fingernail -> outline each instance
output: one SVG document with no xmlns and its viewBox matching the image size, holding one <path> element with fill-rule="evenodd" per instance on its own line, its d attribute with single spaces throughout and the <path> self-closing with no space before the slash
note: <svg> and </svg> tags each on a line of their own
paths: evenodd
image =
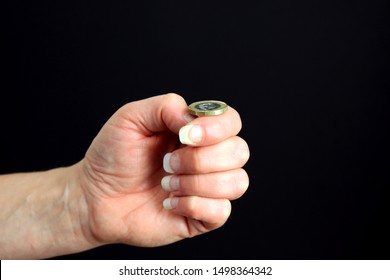
<svg viewBox="0 0 390 280">
<path fill-rule="evenodd" d="M 183 144 L 187 144 L 189 145 L 198 143 L 202 141 L 203 137 L 203 129 L 198 125 L 187 125 L 183 127 L 182 127 L 179 132 L 179 138 L 181 143 Z"/>
<path fill-rule="evenodd" d="M 177 191 L 179 188 L 179 180 L 180 180 L 178 176 L 174 176 L 170 175 L 162 178 L 161 183 L 163 189 L 167 191 Z"/>
<path fill-rule="evenodd" d="M 170 198 L 166 198 L 163 202 L 163 207 L 166 209 L 173 209 L 177 207 L 179 198 L 177 197 L 168 197 Z"/>
<path fill-rule="evenodd" d="M 179 169 L 180 164 L 180 160 L 178 155 L 170 153 L 168 153 L 164 156 L 163 161 L 163 166 L 164 170 L 168 173 L 173 173 Z"/>
</svg>

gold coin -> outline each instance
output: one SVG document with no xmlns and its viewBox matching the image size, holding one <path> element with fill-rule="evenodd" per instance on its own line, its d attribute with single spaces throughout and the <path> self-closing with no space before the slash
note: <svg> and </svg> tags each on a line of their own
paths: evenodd
<svg viewBox="0 0 390 280">
<path fill-rule="evenodd" d="M 213 116 L 222 114 L 226 112 L 228 108 L 227 104 L 225 102 L 213 100 L 204 100 L 206 101 L 201 101 L 195 102 L 189 105 L 188 108 L 191 114 L 197 116 Z"/>
</svg>

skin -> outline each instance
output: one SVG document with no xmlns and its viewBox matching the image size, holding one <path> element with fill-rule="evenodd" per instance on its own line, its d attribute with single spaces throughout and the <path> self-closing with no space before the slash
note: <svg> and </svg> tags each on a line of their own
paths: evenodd
<svg viewBox="0 0 390 280">
<path fill-rule="evenodd" d="M 231 207 L 230 201 L 243 195 L 249 184 L 248 175 L 242 168 L 250 157 L 247 143 L 237 135 L 242 127 L 238 112 L 230 107 L 226 113 L 219 116 L 192 118 L 188 115 L 187 105 L 181 96 L 174 94 L 166 94 L 126 104 L 108 120 L 91 144 L 83 159 L 72 166 L 40 172 L 9 174 L 0 176 L 0 255 L 0 259 L 38 259 L 84 251 L 104 244 L 117 243 L 148 247 L 160 246 L 211 231 L 222 226 L 230 215 Z M 162 159 L 168 153 L 172 153 L 166 164 L 173 170 L 173 174 L 165 172 Z M 180 131 L 186 124 L 191 126 Z M 161 182 L 163 177 L 165 182 L 163 188 Z"/>
</svg>

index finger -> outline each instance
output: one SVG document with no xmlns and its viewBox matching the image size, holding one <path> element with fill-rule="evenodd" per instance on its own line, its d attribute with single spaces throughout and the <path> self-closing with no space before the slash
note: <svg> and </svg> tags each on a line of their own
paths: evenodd
<svg viewBox="0 0 390 280">
<path fill-rule="evenodd" d="M 238 112 L 233 108 L 229 107 L 227 111 L 223 114 L 215 116 L 205 116 L 199 117 L 195 119 L 180 129 L 179 133 L 180 143 L 195 146 L 205 146 L 215 144 L 220 142 L 230 137 L 238 134 L 241 129 L 242 125 L 241 119 Z"/>
</svg>

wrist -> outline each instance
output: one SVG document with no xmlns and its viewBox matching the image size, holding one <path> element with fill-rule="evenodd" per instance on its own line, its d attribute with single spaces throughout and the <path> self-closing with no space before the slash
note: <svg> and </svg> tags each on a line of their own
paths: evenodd
<svg viewBox="0 0 390 280">
<path fill-rule="evenodd" d="M 62 198 L 64 201 L 64 208 L 65 212 L 64 217 L 68 217 L 65 223 L 65 230 L 70 234 L 66 235 L 70 239 L 63 246 L 64 254 L 76 253 L 90 249 L 99 246 L 103 244 L 96 239 L 91 229 L 91 225 L 93 222 L 90 216 L 90 208 L 88 202 L 88 194 L 87 196 L 89 185 L 84 175 L 83 166 L 83 160 L 73 165 L 64 169 L 63 177 L 65 181 L 65 189 Z M 61 232 L 59 232 L 54 236 L 62 236 Z"/>
<path fill-rule="evenodd" d="M 4 208 L 0 214 L 0 259 L 39 259 L 80 252 L 100 245 L 89 232 L 89 215 L 87 199 L 84 193 L 80 168 L 81 163 L 69 167 L 53 169 L 45 172 L 22 173 L 0 176 L 0 203 Z"/>
</svg>

